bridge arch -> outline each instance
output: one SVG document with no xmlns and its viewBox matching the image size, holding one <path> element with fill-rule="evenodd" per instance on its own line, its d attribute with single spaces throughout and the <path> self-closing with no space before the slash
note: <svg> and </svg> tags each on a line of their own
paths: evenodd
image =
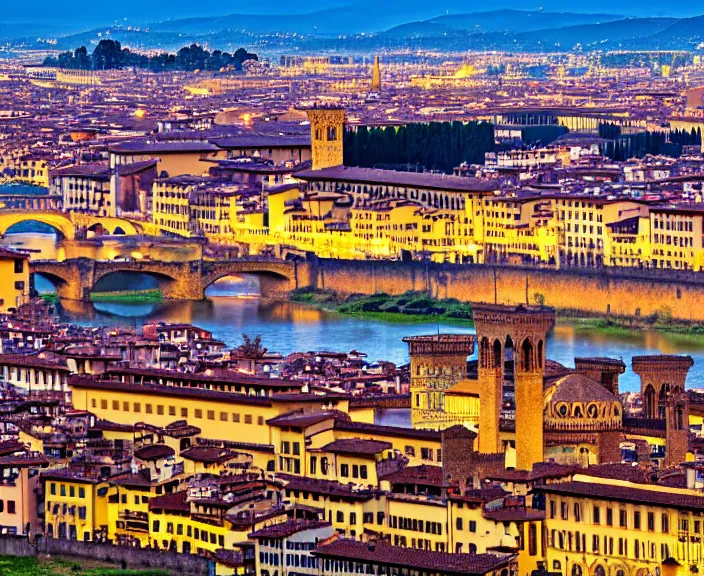
<svg viewBox="0 0 704 576">
<path fill-rule="evenodd" d="M 67 239 L 75 239 L 75 226 L 67 216 L 57 212 L 28 211 L 18 210 L 5 210 L 0 213 L 0 235 L 5 235 L 10 228 L 17 224 L 25 222 L 37 222 L 48 225 L 56 230 L 58 234 Z"/>
<path fill-rule="evenodd" d="M 294 264 L 280 262 L 234 261 L 232 262 L 216 262 L 204 264 L 202 274 L 202 287 L 204 292 L 214 283 L 229 276 L 253 275 L 259 278 L 261 296 L 268 297 L 283 295 L 296 288 Z"/>
</svg>

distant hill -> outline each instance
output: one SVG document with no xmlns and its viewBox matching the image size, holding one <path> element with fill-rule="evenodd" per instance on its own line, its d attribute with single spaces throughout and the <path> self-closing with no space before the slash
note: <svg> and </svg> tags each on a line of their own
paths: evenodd
<svg viewBox="0 0 704 576">
<path fill-rule="evenodd" d="M 543 46 L 550 47 L 557 45 L 564 49 L 570 49 L 577 44 L 584 46 L 597 44 L 610 49 L 616 48 L 619 44 L 637 39 L 644 39 L 663 31 L 679 21 L 673 18 L 629 18 L 605 23 L 572 26 L 543 30 L 537 35 L 531 32 L 524 32 L 516 35 L 516 39 L 521 43 L 532 42 L 540 42 Z"/>
<path fill-rule="evenodd" d="M 594 24 L 622 19 L 623 15 L 609 14 L 589 14 L 561 12 L 527 11 L 505 9 L 485 12 L 478 12 L 466 14 L 446 15 L 428 20 L 427 23 L 438 24 L 457 30 L 472 30 L 477 29 L 490 32 L 495 31 L 527 32 L 531 31 L 587 24 Z"/>
</svg>

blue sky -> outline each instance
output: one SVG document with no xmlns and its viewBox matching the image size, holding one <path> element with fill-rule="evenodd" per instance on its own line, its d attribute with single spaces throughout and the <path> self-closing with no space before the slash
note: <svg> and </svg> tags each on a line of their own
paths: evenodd
<svg viewBox="0 0 704 576">
<path fill-rule="evenodd" d="M 596 0 L 590 3 L 559 0 L 476 0 L 443 0 L 430 4 L 425 0 L 385 0 L 381 2 L 368 0 L 302 0 L 298 3 L 293 3 L 289 0 L 269 0 L 265 3 L 201 2 L 190 0 L 109 0 L 105 2 L 93 0 L 72 0 L 68 3 L 55 0 L 26 0 L 22 2 L 11 0 L 1 0 L 0 23 L 17 22 L 56 24 L 73 28 L 97 25 L 106 25 L 117 21 L 132 23 L 140 23 L 175 18 L 243 13 L 258 14 L 275 13 L 282 14 L 306 12 L 348 4 L 370 4 L 377 10 L 407 10 L 409 20 L 415 19 L 415 10 L 435 6 L 437 14 L 469 12 L 502 8 L 533 9 L 542 8 L 553 11 L 594 12 L 607 12 L 635 16 L 693 16 L 704 12 L 704 5 L 698 7 L 697 2 L 675 0 L 665 3 L 652 0 Z"/>
</svg>

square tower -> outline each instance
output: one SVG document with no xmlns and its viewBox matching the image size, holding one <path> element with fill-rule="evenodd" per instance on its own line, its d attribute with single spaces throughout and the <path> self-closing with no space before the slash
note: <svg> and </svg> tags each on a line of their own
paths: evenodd
<svg viewBox="0 0 704 576">
<path fill-rule="evenodd" d="M 315 106 L 306 109 L 310 124 L 311 136 L 312 170 L 316 170 L 343 165 L 343 133 L 345 121 L 345 112 L 343 108 Z"/>
<path fill-rule="evenodd" d="M 554 325 L 555 314 L 553 309 L 540 306 L 510 306 L 473 303 L 473 315 L 479 343 L 479 383 L 480 395 L 479 440 L 480 452 L 493 453 L 499 451 L 499 429 L 503 382 L 504 352 L 509 343 L 513 350 L 514 371 L 516 439 L 516 468 L 520 470 L 532 470 L 533 465 L 543 461 L 544 453 L 544 387 L 543 380 L 545 369 L 547 335 Z"/>
<path fill-rule="evenodd" d="M 402 340 L 409 345 L 410 361 L 410 387 L 413 427 L 436 429 L 446 427 L 448 423 L 445 407 L 445 392 L 460 381 L 467 378 L 467 360 L 474 350 L 474 336 L 466 334 L 439 334 L 434 335 L 407 337 Z"/>
</svg>

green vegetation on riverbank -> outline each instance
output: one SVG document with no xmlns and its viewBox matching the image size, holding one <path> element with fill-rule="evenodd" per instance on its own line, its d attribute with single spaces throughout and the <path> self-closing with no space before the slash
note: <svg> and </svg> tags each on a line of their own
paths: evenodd
<svg viewBox="0 0 704 576">
<path fill-rule="evenodd" d="M 92 302 L 113 302 L 136 303 L 146 303 L 161 302 L 163 298 L 159 289 L 146 289 L 144 290 L 132 290 L 122 291 L 100 292 L 92 292 L 90 296 Z"/>
<path fill-rule="evenodd" d="M 704 343 L 704 324 L 682 322 L 673 319 L 667 314 L 655 314 L 645 318 L 623 317 L 582 317 L 576 316 L 572 313 L 563 313 L 557 310 L 558 323 L 571 326 L 577 330 L 590 331 L 597 331 L 605 335 L 618 336 L 627 336 L 636 334 L 644 331 L 657 332 L 670 335 L 677 340 L 693 340 Z"/>
<path fill-rule="evenodd" d="M 0 556 L 0 575 L 5 576 L 131 576 L 170 576 L 169 571 L 152 569 L 130 570 L 122 570 L 113 564 L 83 559 L 72 559 L 57 557 L 22 557 Z"/>
<path fill-rule="evenodd" d="M 455 299 L 433 299 L 424 292 L 407 292 L 399 296 L 378 293 L 371 295 L 354 295 L 344 297 L 330 290 L 304 288 L 291 292 L 290 301 L 312 305 L 337 313 L 363 318 L 400 322 L 421 322 L 439 318 L 444 321 L 460 321 L 464 324 L 472 324 L 472 305 Z M 606 335 L 627 336 L 643 331 L 660 332 L 671 335 L 681 340 L 694 340 L 704 342 L 704 324 L 691 323 L 675 320 L 667 306 L 647 317 L 603 316 L 586 316 L 573 310 L 555 310 L 559 324 L 571 326 L 578 330 L 597 331 Z M 535 294 L 533 304 L 542 304 L 543 299 L 540 294 Z"/>
<path fill-rule="evenodd" d="M 461 302 L 455 299 L 436 299 L 429 297 L 426 293 L 409 291 L 401 295 L 395 296 L 383 293 L 379 293 L 372 295 L 353 295 L 345 299 L 331 290 L 298 289 L 292 293 L 290 299 L 295 302 L 315 305 L 333 311 L 346 315 L 383 320 L 411 322 L 427 321 L 429 318 L 447 321 L 461 321 L 471 323 L 472 315 L 471 304 Z"/>
</svg>

